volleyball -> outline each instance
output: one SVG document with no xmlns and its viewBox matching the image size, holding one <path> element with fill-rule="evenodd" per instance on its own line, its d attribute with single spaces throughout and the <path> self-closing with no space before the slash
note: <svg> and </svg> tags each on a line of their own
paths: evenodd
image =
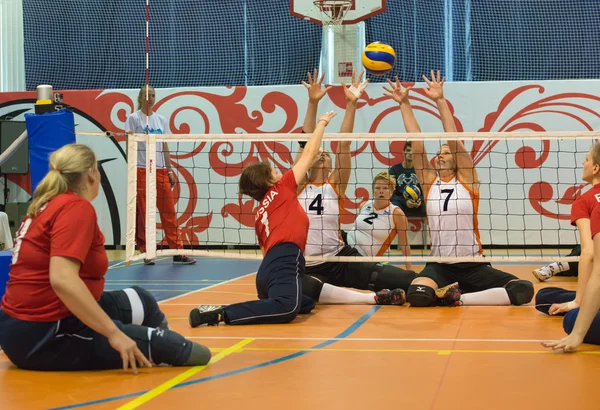
<svg viewBox="0 0 600 410">
<path fill-rule="evenodd" d="M 416 185 L 406 185 L 404 189 L 403 195 L 405 199 L 410 200 L 417 201 L 419 200 L 421 196 L 421 192 L 420 188 Z"/>
<path fill-rule="evenodd" d="M 378 42 L 375 42 L 368 45 L 364 50 L 362 56 L 362 63 L 368 73 L 377 76 L 381 76 L 386 74 L 393 68 L 396 58 L 396 54 L 394 50 L 390 45 Z"/>
</svg>

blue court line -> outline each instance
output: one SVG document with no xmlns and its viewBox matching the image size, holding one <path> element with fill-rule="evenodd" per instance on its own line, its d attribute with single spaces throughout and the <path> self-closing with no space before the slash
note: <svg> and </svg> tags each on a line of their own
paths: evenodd
<svg viewBox="0 0 600 410">
<path fill-rule="evenodd" d="M 376 313 L 382 307 L 377 305 L 373 307 L 345 330 L 335 337 L 336 340 L 328 340 L 313 347 L 312 350 L 306 350 L 298 352 L 276 359 L 254 365 L 239 369 L 186 382 L 176 385 L 174 389 L 218 379 L 243 373 L 262 368 L 290 360 L 310 353 L 316 349 L 321 349 L 331 345 L 342 339 L 347 337 L 353 333 Z M 92 401 L 60 407 L 52 408 L 48 410 L 63 410 L 79 408 L 140 396 L 148 392 L 149 390 Z"/>
</svg>

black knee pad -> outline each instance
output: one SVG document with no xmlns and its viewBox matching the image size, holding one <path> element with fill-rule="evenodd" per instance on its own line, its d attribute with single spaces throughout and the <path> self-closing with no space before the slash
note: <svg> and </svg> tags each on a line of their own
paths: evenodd
<svg viewBox="0 0 600 410">
<path fill-rule="evenodd" d="M 323 283 L 319 280 L 307 274 L 302 274 L 302 290 L 304 295 L 318 302 L 323 287 Z"/>
<path fill-rule="evenodd" d="M 516 280 L 508 283 L 505 287 L 512 305 L 516 305 L 517 306 L 529 303 L 532 299 L 534 294 L 534 288 L 532 283 L 528 281 L 524 280 Z"/>
<path fill-rule="evenodd" d="M 407 300 L 410 304 L 411 307 L 428 307 L 437 305 L 437 300 L 434 288 L 424 285 L 409 285 L 407 295 Z"/>
<path fill-rule="evenodd" d="M 154 297 L 146 290 L 138 286 L 134 286 L 123 290 L 126 294 L 131 307 L 132 321 L 131 323 L 155 328 L 156 327 L 166 328 L 168 324 L 165 316 L 159 307 Z"/>
<path fill-rule="evenodd" d="M 411 270 L 406 270 L 392 265 L 379 263 L 375 265 L 374 264 L 369 283 L 369 289 L 373 291 L 378 291 L 384 289 L 395 289 L 400 288 L 407 292 L 412 282 L 416 277 L 416 273 Z"/>
<path fill-rule="evenodd" d="M 130 325 L 123 325 L 122 331 L 133 340 L 134 340 L 144 355 L 148 358 L 155 364 L 167 364 L 177 366 L 185 365 L 192 352 L 193 342 L 187 340 L 182 336 L 177 333 L 167 329 L 156 328 L 156 329 L 144 326 L 128 324 Z"/>
</svg>

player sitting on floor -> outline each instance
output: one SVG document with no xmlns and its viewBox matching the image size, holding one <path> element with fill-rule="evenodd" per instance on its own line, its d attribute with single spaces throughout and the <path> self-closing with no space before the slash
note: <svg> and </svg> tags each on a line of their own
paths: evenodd
<svg viewBox="0 0 600 410">
<path fill-rule="evenodd" d="M 352 168 L 352 162 L 350 152 L 350 140 L 337 143 L 335 168 L 333 168 L 330 154 L 325 150 L 321 150 L 306 179 L 300 185 L 298 199 L 308 216 L 310 223 L 306 251 L 307 256 L 362 256 L 355 248 L 345 245 L 341 237 L 340 214 Z M 306 274 L 318 279 L 320 283 L 327 283 L 332 285 L 367 290 L 379 291 L 389 289 L 396 294 L 397 304 L 403 304 L 406 290 L 416 275 L 412 270 L 405 270 L 395 266 L 372 262 L 313 262 L 306 263 Z M 357 81 L 353 72 L 351 88 L 342 85 L 346 100 L 346 110 L 341 126 L 340 132 L 349 134 L 353 131 L 355 115 L 358 101 L 366 84 L 360 84 L 361 73 Z M 311 132 L 317 108 L 309 106 L 303 127 L 303 132 Z M 324 304 L 320 287 L 311 290 L 306 289 L 304 293 Z M 312 90 L 316 95 L 320 90 L 320 83 L 310 85 L 309 96 Z M 351 299 L 345 303 L 353 303 Z M 302 153 L 302 144 L 299 155 Z"/>
<path fill-rule="evenodd" d="M 595 208 L 599 208 L 600 188 L 600 143 L 595 143 L 587 154 L 583 164 L 582 179 L 591 184 L 592 188 L 573 202 L 571 209 L 571 224 L 577 226 L 581 243 L 581 253 L 578 265 L 580 274 L 578 280 L 577 292 L 554 287 L 543 288 L 536 294 L 536 309 L 544 313 L 552 315 L 564 314 L 575 308 L 579 308 L 592 268 L 592 262 L 594 254 L 594 246 L 590 230 L 591 216 Z"/>
<path fill-rule="evenodd" d="M 151 294 L 138 287 L 117 291 L 103 292 L 105 275 L 108 267 L 108 260 L 104 247 L 104 237 L 99 228 L 96 214 L 91 202 L 99 194 L 100 178 L 95 155 L 91 149 L 83 145 L 71 144 L 61 148 L 51 155 L 49 172 L 36 188 L 27 216 L 18 230 L 7 290 L 2 300 L 0 315 L 0 347 L 18 368 L 34 370 L 87 370 L 131 368 L 137 373 L 136 362 L 148 367 L 163 363 L 179 366 L 205 365 L 212 355 L 207 348 L 188 340 L 167 328 L 167 321 Z"/>
<path fill-rule="evenodd" d="M 581 308 L 574 308 L 567 313 L 563 320 L 563 327 L 568 336 L 558 341 L 544 343 L 545 346 L 557 350 L 570 351 L 575 350 L 581 343 L 600 344 L 600 258 L 593 256 L 591 274 L 586 286 L 584 294 L 581 300 Z M 600 255 L 600 206 L 595 206 L 590 216 L 590 236 L 593 242 L 593 255 Z M 592 168 L 597 169 L 599 165 L 595 164 Z"/>
<path fill-rule="evenodd" d="M 391 203 L 390 199 L 395 188 L 396 180 L 385 171 L 376 175 L 372 185 L 373 199 L 362 203 L 353 229 L 344 234 L 346 243 L 355 248 L 364 256 L 383 256 L 397 235 L 399 239 L 399 246 L 405 258 L 412 254 L 408 238 L 407 229 L 408 221 L 401 208 Z M 406 269 L 412 269 L 411 262 L 405 262 Z"/>
<path fill-rule="evenodd" d="M 547 281 L 549 279 L 554 276 L 575 277 L 579 276 L 579 262 L 571 262 L 562 261 L 558 262 L 554 262 L 532 271 L 533 275 L 541 282 Z M 575 256 L 581 256 L 581 245 L 576 245 L 566 257 Z"/>
<path fill-rule="evenodd" d="M 496 269 L 484 261 L 477 226 L 477 207 L 480 184 L 472 158 L 461 141 L 449 141 L 441 147 L 434 159 L 434 167 L 430 163 L 422 140 L 413 140 L 412 145 L 415 170 L 422 185 L 432 246 L 431 256 L 446 257 L 481 257 L 481 262 L 471 263 L 428 263 L 409 288 L 406 299 L 413 307 L 425 307 L 439 305 L 438 294 L 443 297 L 443 303 L 450 306 L 463 305 L 522 305 L 530 302 L 534 292 L 533 283 Z M 437 103 L 445 132 L 457 132 L 452 115 L 443 94 L 443 83 L 438 70 L 437 79 L 431 70 L 431 80 L 423 76 L 429 87 L 426 91 L 428 96 Z M 391 97 L 399 103 L 406 131 L 413 134 L 421 132 L 408 98 L 408 90 L 403 90 L 397 78 L 395 84 L 388 80 L 390 88 L 384 87 Z M 457 282 L 464 294 L 455 286 L 450 286 Z"/>
</svg>

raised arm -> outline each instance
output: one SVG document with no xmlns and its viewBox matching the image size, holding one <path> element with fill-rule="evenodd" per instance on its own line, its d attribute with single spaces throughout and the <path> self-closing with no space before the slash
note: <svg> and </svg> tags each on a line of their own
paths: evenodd
<svg viewBox="0 0 600 410">
<path fill-rule="evenodd" d="M 333 112 L 329 112 L 320 117 L 313 133 L 307 142 L 302 153 L 292 168 L 296 182 L 299 186 L 303 182 L 309 169 L 313 163 L 316 156 L 318 154 L 325 128 L 336 114 Z"/>
<path fill-rule="evenodd" d="M 395 83 L 388 79 L 389 88 L 385 86 L 383 88 L 390 97 L 399 104 L 405 128 L 407 133 L 420 133 L 421 129 L 417 121 L 409 101 L 408 94 L 411 87 L 403 89 L 397 77 Z M 435 178 L 436 174 L 427 157 L 423 141 L 421 140 L 412 140 L 413 159 L 415 172 L 422 185 L 431 184 Z"/>
<path fill-rule="evenodd" d="M 318 74 L 317 69 L 314 69 L 314 75 L 307 71 L 308 83 L 303 81 L 302 82 L 308 92 L 308 96 L 309 98 L 305 117 L 302 129 L 303 133 L 310 134 L 315 130 L 318 107 L 320 101 L 333 86 L 328 86 L 324 89 L 322 89 L 322 83 L 324 79 L 324 72 L 318 80 Z M 300 148 L 296 154 L 294 161 L 295 164 L 299 158 L 300 158 L 305 142 L 300 142 Z"/>
<path fill-rule="evenodd" d="M 337 145 L 335 153 L 335 166 L 330 181 L 340 195 L 344 196 L 350 177 L 352 169 L 352 163 L 350 151 L 351 141 L 340 141 Z M 358 101 L 368 83 L 368 80 L 361 84 L 361 78 L 363 77 L 364 71 L 359 74 L 358 78 L 354 77 L 356 72 L 352 71 L 352 83 L 350 87 L 346 87 L 344 82 L 341 83 L 346 99 L 346 108 L 344 117 L 341 124 L 340 133 L 352 133 L 354 128 L 355 117 Z"/>
<path fill-rule="evenodd" d="M 406 215 L 400 209 L 396 208 L 394 211 L 394 221 L 397 234 L 398 238 L 399 247 L 402 253 L 405 257 L 411 256 L 411 249 L 408 237 L 408 221 Z M 405 262 L 406 269 L 412 269 L 412 265 L 411 262 Z"/>
<path fill-rule="evenodd" d="M 425 91 L 428 97 L 436 102 L 440 115 L 443 127 L 445 132 L 457 132 L 456 126 L 451 112 L 443 92 L 443 85 L 446 78 L 440 78 L 440 70 L 437 71 L 437 77 L 431 69 L 431 80 L 424 75 L 422 77 L 429 87 Z M 448 140 L 447 144 L 451 152 L 455 158 L 459 177 L 464 183 L 471 184 L 477 184 L 479 181 L 472 157 L 465 147 L 463 141 L 453 140 Z M 474 188 L 478 191 L 478 185 Z"/>
</svg>

